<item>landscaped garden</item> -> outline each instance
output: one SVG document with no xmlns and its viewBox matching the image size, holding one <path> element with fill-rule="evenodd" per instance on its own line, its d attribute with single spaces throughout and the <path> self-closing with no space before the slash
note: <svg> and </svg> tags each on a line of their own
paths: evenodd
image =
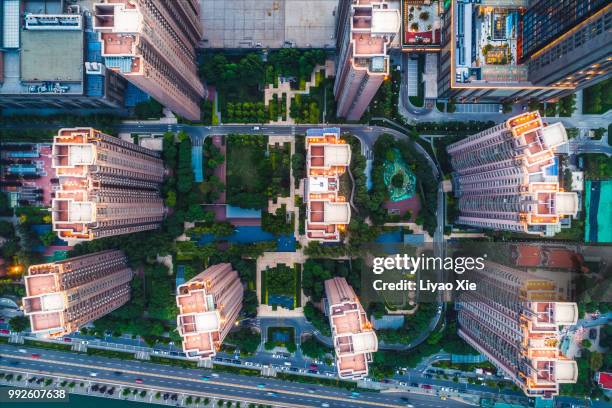
<svg viewBox="0 0 612 408">
<path fill-rule="evenodd" d="M 229 135 L 227 139 L 227 204 L 245 208 L 263 209 L 267 207 L 268 203 L 270 183 L 273 174 L 270 160 L 266 157 L 267 145 L 267 137 L 259 135 Z"/>
<path fill-rule="evenodd" d="M 612 108 L 612 78 L 611 78 L 591 86 L 583 90 L 583 113 L 588 114 L 601 114 L 605 113 Z"/>
<path fill-rule="evenodd" d="M 293 309 L 301 306 L 301 295 L 299 282 L 301 281 L 301 265 L 296 265 L 293 268 L 283 264 L 278 264 L 276 267 L 267 269 L 261 272 L 261 285 L 262 303 L 275 307 L 279 306 L 288 309 Z"/>
<path fill-rule="evenodd" d="M 265 350 L 272 350 L 276 347 L 282 347 L 286 348 L 288 352 L 292 353 L 296 351 L 297 347 L 295 341 L 295 331 L 293 327 L 269 327 L 267 330 L 267 340 L 264 345 Z"/>
</svg>

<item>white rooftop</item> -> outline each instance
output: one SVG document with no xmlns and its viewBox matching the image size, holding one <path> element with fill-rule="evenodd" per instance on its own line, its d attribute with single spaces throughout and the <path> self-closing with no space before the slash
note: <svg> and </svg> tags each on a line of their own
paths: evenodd
<svg viewBox="0 0 612 408">
<path fill-rule="evenodd" d="M 325 193 L 329 192 L 329 177 L 322 177 L 312 176 L 308 178 L 308 191 L 315 193 Z"/>
<path fill-rule="evenodd" d="M 196 330 L 198 333 L 216 331 L 220 331 L 220 316 L 218 311 L 208 311 L 210 312 L 199 313 L 195 316 L 195 320 Z"/>
<path fill-rule="evenodd" d="M 399 32 L 400 28 L 400 14 L 399 10 L 395 9 L 378 9 L 374 8 L 372 11 L 372 17 L 371 30 L 372 34 L 392 34 L 394 35 Z"/>
<path fill-rule="evenodd" d="M 139 10 L 135 9 L 125 9 L 124 4 L 119 4 L 115 6 L 114 25 L 114 32 L 127 33 L 135 33 L 139 32 L 139 28 L 142 20 L 142 16 Z"/>
<path fill-rule="evenodd" d="M 572 192 L 557 192 L 556 195 L 555 206 L 557 214 L 564 214 L 569 215 L 576 216 L 578 211 L 578 197 L 576 193 Z"/>
<path fill-rule="evenodd" d="M 558 122 L 542 128 L 542 137 L 547 147 L 552 148 L 556 147 L 567 142 L 568 140 L 567 134 L 565 129 L 562 123 Z"/>
<path fill-rule="evenodd" d="M 578 369 L 576 361 L 572 360 L 557 360 L 555 364 L 555 377 L 558 382 L 563 383 L 576 383 L 578 376 Z"/>
<path fill-rule="evenodd" d="M 350 210 L 349 203 L 344 202 L 340 203 L 324 202 L 324 222 L 331 224 L 348 224 L 350 220 Z"/>
<path fill-rule="evenodd" d="M 324 154 L 325 167 L 336 166 L 348 166 L 350 163 L 350 146 L 347 144 L 340 144 L 336 145 L 325 145 Z"/>
<path fill-rule="evenodd" d="M 69 222 L 81 222 L 83 223 L 92 222 L 96 219 L 94 215 L 95 204 L 91 202 L 78 202 L 70 201 L 69 208 Z"/>
<path fill-rule="evenodd" d="M 368 353 L 377 351 L 378 346 L 377 337 L 373 331 L 370 331 L 351 335 L 352 337 L 353 349 L 355 353 Z"/>
<path fill-rule="evenodd" d="M 59 293 L 52 293 L 46 294 L 41 296 L 41 310 L 46 312 L 53 311 L 60 311 L 65 309 L 64 301 L 64 297 Z"/>
<path fill-rule="evenodd" d="M 95 147 L 91 144 L 80 144 L 76 145 L 69 145 L 69 163 L 71 166 L 82 165 L 90 165 L 94 164 L 95 158 Z"/>
<path fill-rule="evenodd" d="M 557 302 L 555 305 L 555 322 L 559 325 L 576 325 L 578 318 L 578 307 L 576 303 L 570 302 Z"/>
</svg>

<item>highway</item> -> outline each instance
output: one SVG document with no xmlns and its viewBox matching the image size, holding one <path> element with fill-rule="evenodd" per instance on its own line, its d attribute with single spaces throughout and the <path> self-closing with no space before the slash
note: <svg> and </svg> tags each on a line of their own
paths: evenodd
<svg viewBox="0 0 612 408">
<path fill-rule="evenodd" d="M 77 380 L 113 384 L 119 387 L 146 388 L 164 392 L 182 393 L 197 396 L 239 400 L 292 408 L 328 406 L 333 407 L 404 407 L 409 403 L 417 407 L 466 407 L 463 403 L 449 399 L 443 400 L 434 395 L 425 395 L 412 393 L 362 392 L 356 398 L 351 396 L 351 392 L 337 388 L 289 382 L 275 379 L 231 374 L 220 372 L 218 377 L 212 377 L 210 370 L 187 369 L 134 360 L 122 360 L 60 351 L 35 349 L 2 343 L 0 347 L 0 369 L 16 373 L 28 373 L 59 376 Z M 32 353 L 40 354 L 37 358 L 32 358 Z M 143 384 L 136 384 L 136 379 L 141 379 Z M 201 376 L 208 376 L 207 381 Z"/>
</svg>

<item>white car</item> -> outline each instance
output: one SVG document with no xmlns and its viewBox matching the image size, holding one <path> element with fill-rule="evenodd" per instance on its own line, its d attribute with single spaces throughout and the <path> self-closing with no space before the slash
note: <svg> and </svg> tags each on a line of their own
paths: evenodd
<svg viewBox="0 0 612 408">
<path fill-rule="evenodd" d="M 94 372 L 91 372 L 89 375 L 92 377 L 97 377 L 98 374 Z"/>
</svg>

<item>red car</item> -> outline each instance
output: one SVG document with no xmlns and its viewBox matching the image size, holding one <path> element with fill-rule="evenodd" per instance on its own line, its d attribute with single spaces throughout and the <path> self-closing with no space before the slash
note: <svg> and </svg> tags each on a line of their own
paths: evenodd
<svg viewBox="0 0 612 408">
<path fill-rule="evenodd" d="M 317 370 L 318 368 L 319 367 L 315 364 L 310 364 L 309 367 L 309 369 L 313 370 Z"/>
<path fill-rule="evenodd" d="M 432 389 L 432 386 L 427 384 L 423 384 L 420 386 L 424 389 Z"/>
<path fill-rule="evenodd" d="M 40 358 L 40 354 L 34 353 L 35 354 L 31 354 L 31 357 L 35 359 L 39 359 Z"/>
<path fill-rule="evenodd" d="M 0 333 L 5 334 L 10 334 L 10 331 L 7 329 L 0 329 Z"/>
<path fill-rule="evenodd" d="M 70 342 L 73 340 L 70 338 L 64 338 L 63 341 L 66 342 Z"/>
<path fill-rule="evenodd" d="M 135 378 L 135 383 L 140 384 L 144 383 L 143 382 L 143 380 L 139 378 L 137 378 L 136 380 Z"/>
</svg>

